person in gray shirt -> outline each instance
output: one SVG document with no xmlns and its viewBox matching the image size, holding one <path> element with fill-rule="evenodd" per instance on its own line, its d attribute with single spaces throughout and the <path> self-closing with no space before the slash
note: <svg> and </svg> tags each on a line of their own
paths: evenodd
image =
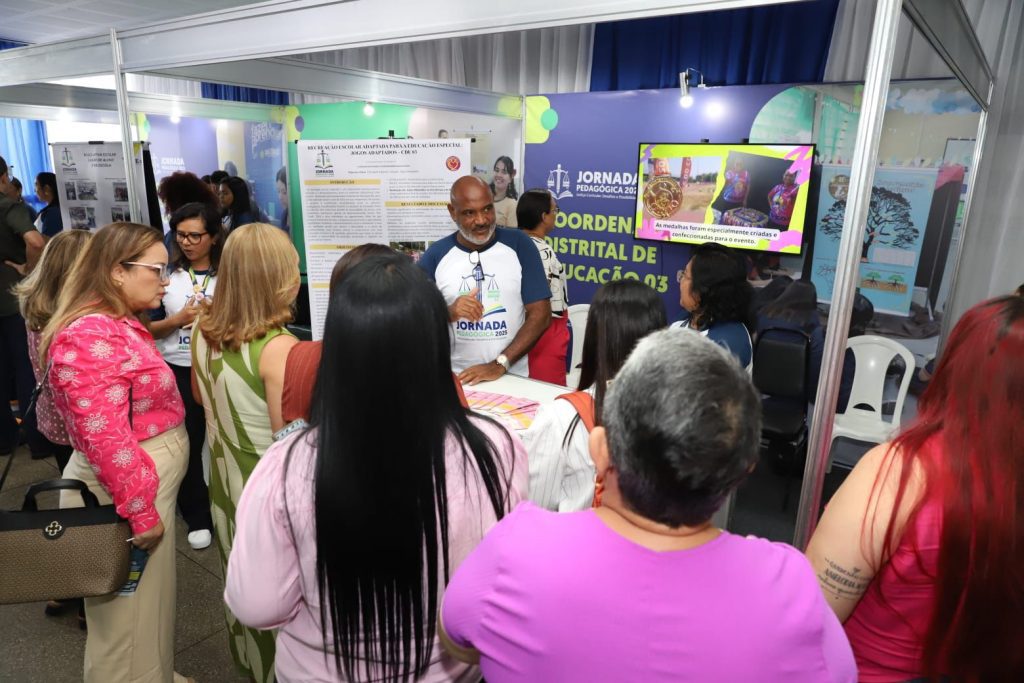
<svg viewBox="0 0 1024 683">
<path fill-rule="evenodd" d="M 16 396 L 22 409 L 28 406 L 35 382 L 29 357 L 25 322 L 19 312 L 18 301 L 10 289 L 30 271 L 38 260 L 45 244 L 45 239 L 34 227 L 27 205 L 11 198 L 12 190 L 8 164 L 4 158 L 0 156 L 0 387 L 16 386 Z M 11 453 L 18 444 L 18 424 L 5 397 L 0 397 L 0 455 Z M 45 457 L 50 454 L 50 443 L 37 431 L 34 415 L 29 415 L 22 424 L 33 457 Z"/>
</svg>

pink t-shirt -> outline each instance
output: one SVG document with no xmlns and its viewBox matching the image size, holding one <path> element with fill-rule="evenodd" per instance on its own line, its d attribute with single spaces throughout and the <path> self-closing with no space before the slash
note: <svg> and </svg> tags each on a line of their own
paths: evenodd
<svg viewBox="0 0 1024 683">
<path fill-rule="evenodd" d="M 866 683 L 881 683 L 889 681 L 904 681 L 922 676 L 923 642 L 932 613 L 941 531 L 942 501 L 932 500 L 922 505 L 908 525 L 892 558 L 879 572 L 844 625 L 858 664 L 860 680 Z"/>
<path fill-rule="evenodd" d="M 100 483 L 111 495 L 118 514 L 129 520 L 134 534 L 142 533 L 161 521 L 154 503 L 160 480 L 155 465 L 139 443 L 183 424 L 184 407 L 172 372 L 156 348 L 152 334 L 135 318 L 114 318 L 99 313 L 80 317 L 54 336 L 48 352 L 52 365 L 48 379 L 56 407 L 64 419 L 72 445 L 86 456 Z M 174 520 L 163 520 L 168 526 Z"/>
<path fill-rule="evenodd" d="M 279 629 L 276 642 L 275 667 L 279 681 L 330 682 L 345 680 L 334 664 L 333 653 L 325 656 L 320 611 L 321 600 L 317 585 L 313 466 L 316 458 L 315 436 L 304 437 L 299 432 L 273 444 L 259 460 L 242 493 L 235 516 L 236 530 L 226 578 L 225 602 L 241 623 L 260 629 Z M 448 505 L 450 571 L 454 571 L 497 521 L 476 468 L 463 466 L 462 446 L 450 437 L 446 461 L 446 482 Z M 511 472 L 510 506 L 525 498 L 529 477 L 525 448 L 517 436 L 510 436 L 501 427 L 478 418 L 471 418 L 494 445 L 504 472 Z M 444 681 L 479 681 L 479 669 L 449 657 L 435 637 L 430 666 L 420 683 L 440 683 Z M 283 473 L 289 449 L 293 450 L 288 468 L 286 512 Z M 440 586 L 437 598 L 443 596 L 444 586 Z"/>
<path fill-rule="evenodd" d="M 594 512 L 554 513 L 525 502 L 495 527 L 453 577 L 446 592 L 442 615 L 445 631 L 457 644 L 474 647 L 481 652 L 481 671 L 488 683 L 547 681 L 571 682 L 616 681 L 670 682 L 756 681 L 760 683 L 855 682 L 855 662 L 839 621 L 826 604 L 808 560 L 788 545 L 723 533 L 715 539 L 689 551 L 657 552 L 635 544 L 608 528 Z"/>
</svg>

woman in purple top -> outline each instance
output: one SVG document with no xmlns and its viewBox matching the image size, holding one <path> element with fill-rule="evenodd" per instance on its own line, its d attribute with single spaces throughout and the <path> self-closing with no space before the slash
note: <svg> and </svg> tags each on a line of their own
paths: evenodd
<svg viewBox="0 0 1024 683">
<path fill-rule="evenodd" d="M 372 256 L 346 271 L 331 293 L 309 424 L 270 447 L 256 465 L 242 493 L 235 517 L 237 526 L 226 578 L 225 601 L 241 623 L 257 629 L 277 629 L 275 671 L 280 683 L 362 681 L 478 682 L 480 671 L 445 654 L 435 636 L 440 602 L 448 578 L 496 522 L 525 496 L 529 476 L 524 446 L 496 423 L 463 409 L 451 377 L 448 312 L 440 292 L 406 256 Z"/>
<path fill-rule="evenodd" d="M 478 661 L 488 683 L 519 681 L 626 681 L 661 682 L 756 681 L 760 683 L 855 682 L 854 659 L 841 626 L 822 597 L 809 562 L 792 546 L 732 535 L 710 525 L 712 514 L 757 463 L 761 402 L 748 377 L 726 350 L 699 336 L 671 329 L 652 333 L 639 343 L 608 389 L 603 420 L 589 437 L 601 507 L 589 511 L 559 514 L 524 503 L 498 524 L 456 572 L 446 592 L 442 612 L 442 640 L 455 656 Z"/>
</svg>

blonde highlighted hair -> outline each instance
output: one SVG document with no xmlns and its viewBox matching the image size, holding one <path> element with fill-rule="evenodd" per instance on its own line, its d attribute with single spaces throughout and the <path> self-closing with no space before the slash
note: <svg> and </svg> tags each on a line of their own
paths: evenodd
<svg viewBox="0 0 1024 683">
<path fill-rule="evenodd" d="M 20 311 L 30 329 L 39 332 L 43 330 L 57 308 L 58 300 L 67 278 L 76 260 L 83 251 L 92 234 L 89 230 L 66 230 L 59 233 L 47 242 L 39 262 L 30 275 L 16 285 L 13 290 L 19 301 Z"/>
<path fill-rule="evenodd" d="M 198 327 L 208 345 L 215 350 L 238 351 L 243 343 L 259 339 L 272 330 L 282 327 L 293 319 L 292 305 L 296 296 L 300 279 L 297 253 L 287 234 L 279 228 L 265 223 L 251 223 L 233 230 L 225 243 L 218 270 L 217 288 L 209 312 L 199 318 Z"/>
<path fill-rule="evenodd" d="M 49 347 L 54 337 L 69 324 L 86 315 L 94 313 L 103 313 L 117 318 L 137 315 L 130 308 L 121 290 L 113 281 L 113 269 L 122 262 L 138 260 L 146 250 L 156 244 L 162 244 L 162 237 L 159 231 L 152 227 L 135 223 L 119 222 L 110 224 L 98 230 L 86 244 L 63 284 L 56 308 L 44 328 L 39 351 L 41 363 L 45 365 Z"/>
</svg>

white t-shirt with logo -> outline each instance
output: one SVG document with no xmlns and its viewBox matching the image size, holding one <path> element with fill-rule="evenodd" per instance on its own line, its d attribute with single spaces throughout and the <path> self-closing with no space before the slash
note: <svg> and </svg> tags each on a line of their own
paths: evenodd
<svg viewBox="0 0 1024 683">
<path fill-rule="evenodd" d="M 525 305 L 550 297 L 551 293 L 539 253 L 528 235 L 518 230 L 498 227 L 492 243 L 477 252 L 459 245 L 455 233 L 432 244 L 418 262 L 442 292 L 447 305 L 451 305 L 458 297 L 477 289 L 477 297 L 484 307 L 484 316 L 480 321 L 458 320 L 452 324 L 452 369 L 457 373 L 473 365 L 492 362 L 507 348 L 525 321 Z M 509 369 L 514 374 L 528 377 L 528 361 L 526 354 Z"/>
<path fill-rule="evenodd" d="M 195 272 L 195 285 L 189 270 L 179 268 L 172 273 L 162 301 L 162 307 L 165 318 L 178 314 L 196 294 L 195 287 L 199 286 L 203 296 L 212 297 L 216 281 L 216 275 L 209 275 L 204 271 Z M 166 337 L 156 340 L 157 347 L 167 363 L 181 367 L 191 367 L 191 342 L 192 328 L 188 329 L 177 328 Z"/>
<path fill-rule="evenodd" d="M 553 316 L 561 316 L 568 308 L 566 273 L 564 267 L 560 262 L 551 246 L 543 239 L 530 235 L 530 239 L 536 247 L 541 257 L 548 281 L 551 294 L 551 308 Z"/>
</svg>

